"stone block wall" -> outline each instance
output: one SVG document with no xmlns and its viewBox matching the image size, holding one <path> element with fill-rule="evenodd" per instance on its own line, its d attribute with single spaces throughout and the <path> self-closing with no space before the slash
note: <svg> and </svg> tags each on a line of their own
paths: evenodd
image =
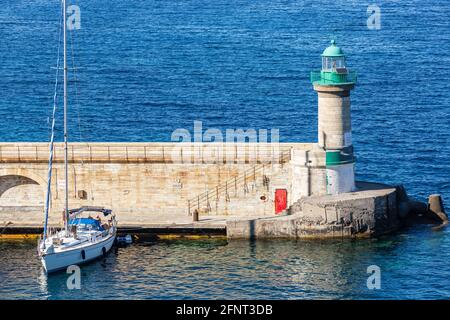
<svg viewBox="0 0 450 320">
<path fill-rule="evenodd" d="M 238 159 L 239 144 L 228 144 L 221 152 L 234 161 L 205 161 L 205 154 L 214 154 L 211 149 L 205 152 L 205 145 L 201 144 L 193 148 L 189 145 L 155 143 L 155 144 L 95 144 L 69 144 L 69 203 L 71 208 L 86 205 L 94 205 L 112 208 L 118 215 L 122 223 L 129 221 L 138 221 L 144 223 L 151 223 L 152 214 L 171 214 L 188 215 L 188 200 L 194 209 L 196 197 L 208 191 L 211 195 L 210 208 L 205 212 L 206 202 L 199 203 L 203 214 L 213 215 L 248 216 L 267 216 L 274 215 L 274 195 L 277 188 L 287 190 L 288 207 L 302 196 L 324 193 L 324 152 L 319 149 L 315 150 L 313 144 L 281 144 L 281 149 L 288 152 L 289 156 L 286 161 L 267 163 L 252 162 L 249 151 L 243 153 L 243 158 Z M 46 144 L 0 144 L 0 223 L 10 221 L 26 226 L 42 224 L 44 199 L 47 176 L 47 161 Z M 64 171 L 61 145 L 57 147 L 53 173 L 50 223 L 58 224 L 61 220 L 64 203 Z M 234 189 L 233 179 L 242 177 L 245 172 L 248 180 L 246 187 L 241 183 Z M 213 197 L 217 186 L 223 187 L 219 197 Z M 180 156 L 177 162 L 167 155 L 174 152 Z M 222 190 L 226 182 L 229 188 L 228 197 Z M 257 172 L 253 177 L 252 172 L 256 166 Z M 261 144 L 256 144 L 252 147 L 261 148 Z"/>
</svg>

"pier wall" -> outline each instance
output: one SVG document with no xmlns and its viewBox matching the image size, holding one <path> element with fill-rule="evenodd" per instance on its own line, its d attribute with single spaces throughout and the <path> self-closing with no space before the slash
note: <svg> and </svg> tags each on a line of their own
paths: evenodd
<svg viewBox="0 0 450 320">
<path fill-rule="evenodd" d="M 257 216 L 275 216 L 274 198 L 276 189 L 285 189 L 287 193 L 287 208 L 303 196 L 325 194 L 326 188 L 324 163 L 326 154 L 314 144 L 227 144 L 203 143 L 199 144 L 171 143 L 75 143 L 69 145 L 69 207 L 92 205 L 110 207 L 117 213 L 120 223 L 130 225 L 141 225 L 152 224 L 152 215 L 190 215 L 195 209 L 204 215 Z M 44 200 L 48 170 L 48 145 L 44 143 L 2 143 L 0 147 L 0 223 L 11 222 L 16 225 L 27 226 L 42 225 Z M 57 225 L 61 222 L 64 200 L 63 144 L 57 144 L 55 148 L 51 187 L 52 191 L 50 223 Z"/>
</svg>

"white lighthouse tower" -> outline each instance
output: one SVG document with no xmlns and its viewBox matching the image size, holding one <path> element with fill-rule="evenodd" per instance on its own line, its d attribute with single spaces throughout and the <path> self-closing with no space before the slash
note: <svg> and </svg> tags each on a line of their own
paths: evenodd
<svg viewBox="0 0 450 320">
<path fill-rule="evenodd" d="M 349 71 L 346 65 L 346 58 L 342 50 L 336 44 L 333 39 L 330 46 L 323 51 L 322 58 L 322 70 L 311 72 L 311 81 L 318 94 L 318 145 L 326 151 L 326 186 L 327 194 L 337 194 L 354 191 L 355 187 L 354 167 L 355 159 L 353 152 L 351 122 L 351 114 L 350 91 L 354 88 L 356 81 L 356 73 Z"/>
</svg>

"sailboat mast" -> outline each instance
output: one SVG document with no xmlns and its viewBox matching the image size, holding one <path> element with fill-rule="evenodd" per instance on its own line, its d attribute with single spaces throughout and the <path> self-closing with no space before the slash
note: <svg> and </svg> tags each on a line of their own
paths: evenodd
<svg viewBox="0 0 450 320">
<path fill-rule="evenodd" d="M 68 207 L 68 141 L 67 118 L 67 82 L 68 78 L 67 61 L 67 29 L 66 6 L 66 0 L 62 0 L 63 12 L 63 56 L 64 90 L 64 163 L 65 185 L 65 230 L 67 233 L 68 229 L 69 210 Z"/>
</svg>

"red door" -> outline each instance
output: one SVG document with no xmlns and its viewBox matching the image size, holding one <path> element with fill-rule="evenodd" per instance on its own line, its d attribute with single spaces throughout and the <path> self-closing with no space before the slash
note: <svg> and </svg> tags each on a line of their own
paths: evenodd
<svg viewBox="0 0 450 320">
<path fill-rule="evenodd" d="M 285 189 L 276 189 L 275 194 L 275 213 L 278 214 L 287 208 L 287 190 Z"/>
</svg>

